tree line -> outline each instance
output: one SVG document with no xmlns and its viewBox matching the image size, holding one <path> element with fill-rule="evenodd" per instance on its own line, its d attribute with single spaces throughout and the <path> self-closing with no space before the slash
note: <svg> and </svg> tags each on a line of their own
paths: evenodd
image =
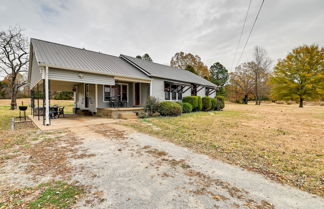
<svg viewBox="0 0 324 209">
<path fill-rule="evenodd" d="M 258 46 L 254 48 L 253 59 L 237 66 L 233 72 L 229 72 L 220 62 L 216 62 L 209 67 L 204 64 L 200 56 L 190 53 L 178 52 L 170 59 L 170 66 L 187 70 L 208 80 L 217 85 L 217 94 L 225 96 L 228 100 L 245 104 L 250 100 L 255 100 L 255 105 L 260 105 L 262 100 L 268 99 L 275 100 L 290 100 L 299 102 L 299 107 L 303 107 L 304 100 L 324 100 L 324 48 L 314 44 L 312 45 L 304 45 L 293 49 L 284 59 L 279 59 L 273 68 L 271 67 L 273 62 L 267 54 L 266 50 Z M 26 73 L 28 69 L 28 40 L 19 28 L 9 28 L 8 30 L 0 31 L 0 76 L 4 75 L 4 79 L 0 83 L 0 98 L 11 97 L 11 105 L 10 109 L 16 109 L 17 106 L 16 101 L 18 95 L 28 91 Z M 148 61 L 153 61 L 149 54 L 147 53 L 142 56 L 138 55 L 136 58 Z"/>
<path fill-rule="evenodd" d="M 202 61 L 201 57 L 190 53 L 178 52 L 171 58 L 170 66 L 190 71 L 208 80 L 217 85 L 217 94 L 225 96 L 228 100 L 239 103 L 247 104 L 249 100 L 254 100 L 256 105 L 260 105 L 262 100 L 270 100 L 274 101 L 278 100 L 291 101 L 295 101 L 299 103 L 299 107 L 303 107 L 305 100 L 313 101 L 324 100 L 324 48 L 314 44 L 312 45 L 304 45 L 294 49 L 284 58 L 277 61 L 272 69 L 273 62 L 266 52 L 266 50 L 259 46 L 255 47 L 253 53 L 253 59 L 237 66 L 233 72 L 229 72 L 220 62 L 216 62 L 208 68 Z M 152 61 L 149 55 L 145 54 L 147 60 Z"/>
</svg>

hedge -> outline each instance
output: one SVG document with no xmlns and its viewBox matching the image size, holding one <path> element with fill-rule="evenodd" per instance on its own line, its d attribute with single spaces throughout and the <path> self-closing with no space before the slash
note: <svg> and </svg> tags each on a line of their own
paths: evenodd
<svg viewBox="0 0 324 209">
<path fill-rule="evenodd" d="M 202 111 L 203 106 L 202 103 L 202 99 L 199 95 L 198 98 L 198 111 Z"/>
<path fill-rule="evenodd" d="M 182 102 L 184 103 L 188 103 L 192 105 L 192 109 L 193 111 L 197 111 L 198 109 L 198 97 L 196 96 L 186 96 L 188 97 L 183 97 Z"/>
<path fill-rule="evenodd" d="M 182 102 L 182 112 L 184 113 L 188 113 L 192 112 L 192 105 L 189 103 L 184 102 L 183 104 Z"/>
<path fill-rule="evenodd" d="M 203 111 L 208 111 L 212 109 L 212 105 L 211 98 L 207 96 L 205 97 L 203 97 L 202 100 L 202 107 Z"/>
<path fill-rule="evenodd" d="M 217 103 L 217 102 L 216 98 L 211 98 L 211 103 L 212 105 L 211 110 L 215 110 Z"/>
<path fill-rule="evenodd" d="M 224 97 L 222 96 L 216 96 L 216 102 L 217 100 L 216 104 L 216 108 L 214 109 L 218 110 L 222 110 L 224 108 L 225 104 Z"/>
<path fill-rule="evenodd" d="M 161 102 L 158 107 L 158 112 L 163 116 L 176 116 L 181 115 L 182 111 L 182 109 L 181 105 L 175 102 L 167 101 L 163 101 L 165 102 Z"/>
</svg>

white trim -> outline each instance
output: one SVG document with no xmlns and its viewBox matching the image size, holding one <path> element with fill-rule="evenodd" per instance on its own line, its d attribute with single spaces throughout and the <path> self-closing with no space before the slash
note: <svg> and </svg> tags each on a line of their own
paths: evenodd
<svg viewBox="0 0 324 209">
<path fill-rule="evenodd" d="M 153 95 L 153 90 L 152 81 L 151 79 L 150 86 L 150 95 L 148 96 L 153 96 L 152 93 Z"/>
<path fill-rule="evenodd" d="M 49 120 L 49 107 L 50 109 L 49 104 L 49 88 L 48 73 L 48 67 L 46 67 L 45 70 L 45 125 L 49 125 L 50 121 Z"/>
<path fill-rule="evenodd" d="M 113 74 L 111 74 L 100 72 L 96 72 L 83 69 L 74 68 L 70 68 L 59 66 L 51 65 L 47 65 L 40 63 L 39 66 L 42 67 L 48 66 L 50 68 L 66 70 L 74 71 L 93 74 L 104 75 L 110 76 L 113 77 L 119 77 Z M 143 81 L 143 82 L 147 81 L 148 82 L 150 81 L 149 77 L 147 80 L 140 78 L 124 76 L 121 76 L 121 77 L 133 79 L 138 79 Z"/>
<path fill-rule="evenodd" d="M 98 105 L 98 87 L 96 83 L 95 85 L 95 113 L 97 111 Z"/>
</svg>

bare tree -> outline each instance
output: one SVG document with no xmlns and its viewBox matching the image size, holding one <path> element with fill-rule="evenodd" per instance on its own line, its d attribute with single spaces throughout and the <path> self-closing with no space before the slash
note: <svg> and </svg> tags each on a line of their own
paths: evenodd
<svg viewBox="0 0 324 209">
<path fill-rule="evenodd" d="M 254 65 L 251 65 L 251 69 L 254 74 L 254 85 L 255 93 L 254 91 L 256 105 L 260 105 L 261 103 L 261 92 L 266 89 L 266 85 L 269 73 L 268 73 L 270 66 L 272 62 L 270 58 L 268 56 L 266 50 L 259 46 L 256 46 L 254 52 Z"/>
<path fill-rule="evenodd" d="M 235 68 L 235 71 L 230 73 L 230 79 L 229 81 L 231 89 L 236 96 L 234 97 L 243 97 L 243 103 L 246 104 L 248 103 L 248 98 L 252 93 L 253 91 L 254 79 L 250 69 L 255 65 L 253 62 L 247 62 L 249 63 L 244 63 Z"/>
<path fill-rule="evenodd" d="M 17 102 L 16 104 L 17 95 L 19 88 L 26 84 L 26 80 L 19 79 L 23 76 L 23 74 L 27 72 L 28 62 L 28 54 L 27 50 L 28 46 L 28 40 L 24 37 L 20 28 L 10 28 L 6 31 L 0 31 L 0 70 L 6 74 L 9 81 L 10 94 L 11 100 L 11 105 L 10 109 L 13 110 L 17 108 Z"/>
</svg>

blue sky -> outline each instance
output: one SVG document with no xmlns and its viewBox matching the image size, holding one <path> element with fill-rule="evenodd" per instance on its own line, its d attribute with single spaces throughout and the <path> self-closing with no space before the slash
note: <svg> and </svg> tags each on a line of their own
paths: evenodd
<svg viewBox="0 0 324 209">
<path fill-rule="evenodd" d="M 135 0 L 114 1 L 108 0 L 1 0 L 0 9 L 0 30 L 4 30 L 11 26 L 18 26 L 22 28 L 27 36 L 93 50 L 114 55 L 125 54 L 133 56 L 149 53 L 155 62 L 169 64 L 171 57 L 178 51 L 190 52 L 199 55 L 208 66 L 217 61 L 222 63 L 230 70 L 237 63 L 233 63 L 236 48 L 249 0 L 206 0 L 202 1 L 184 0 Z M 303 44 L 310 44 L 314 43 L 324 46 L 324 0 L 266 0 L 260 16 L 244 54 L 241 62 L 250 60 L 255 46 L 259 45 L 266 49 L 270 57 L 276 62 L 277 58 L 282 58 L 293 48 Z M 262 0 L 252 0 L 251 8 L 240 47 L 236 52 L 240 53 L 260 4 Z"/>
</svg>

